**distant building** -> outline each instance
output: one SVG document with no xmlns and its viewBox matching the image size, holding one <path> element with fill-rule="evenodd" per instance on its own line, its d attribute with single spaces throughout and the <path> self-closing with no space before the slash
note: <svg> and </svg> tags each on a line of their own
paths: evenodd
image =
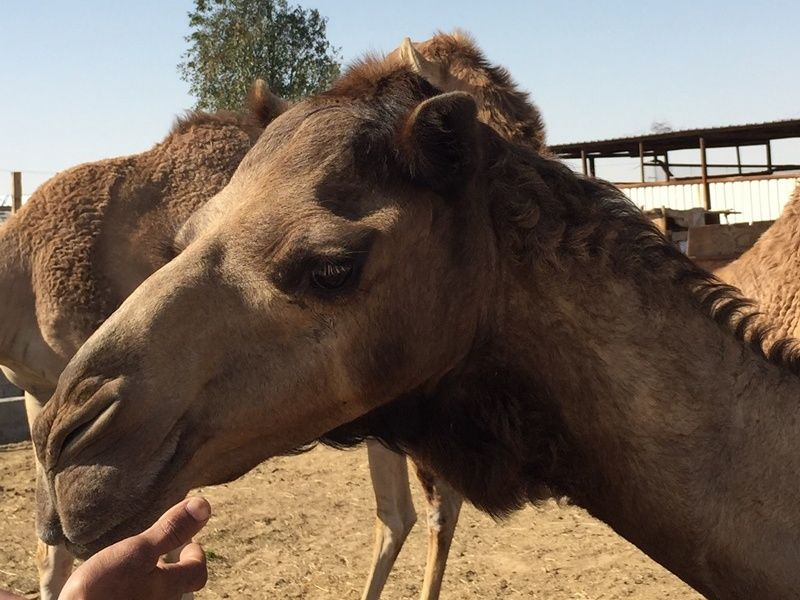
<svg viewBox="0 0 800 600">
<path fill-rule="evenodd" d="M 563 159 L 580 161 L 580 167 L 585 174 L 596 175 L 598 162 L 613 159 L 639 159 L 639 181 L 613 181 L 633 202 L 644 210 L 663 209 L 688 210 L 697 207 L 726 216 L 727 223 L 747 223 L 776 220 L 794 188 L 800 183 L 800 142 L 791 162 L 777 165 L 773 160 L 773 141 L 800 138 L 800 119 L 754 124 L 656 133 L 613 139 L 555 145 L 550 148 Z M 757 160 L 742 160 L 742 149 L 750 155 L 760 155 Z M 728 161 L 711 160 L 710 151 L 719 156 L 726 156 Z M 654 175 L 646 181 L 646 168 Z"/>
</svg>

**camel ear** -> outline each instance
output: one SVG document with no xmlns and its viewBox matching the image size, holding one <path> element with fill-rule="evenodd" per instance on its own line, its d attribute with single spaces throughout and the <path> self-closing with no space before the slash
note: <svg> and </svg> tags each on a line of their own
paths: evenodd
<svg viewBox="0 0 800 600">
<path fill-rule="evenodd" d="M 476 162 L 477 120 L 477 107 L 472 96 L 463 92 L 452 92 L 433 97 L 419 104 L 403 123 L 400 135 L 400 143 L 406 163 L 412 177 L 422 181 L 437 192 L 445 194 L 458 191 L 470 178 Z"/>
<path fill-rule="evenodd" d="M 288 106 L 287 102 L 273 93 L 269 88 L 266 82 L 261 79 L 256 79 L 249 91 L 247 99 L 247 104 L 248 110 L 258 125 L 263 128 L 267 126 L 274 119 L 287 110 Z"/>
<path fill-rule="evenodd" d="M 441 74 L 441 67 L 437 63 L 427 60 L 416 48 L 410 38 L 406 37 L 402 41 L 400 46 L 397 51 L 401 60 L 413 71 L 425 79 L 434 86 L 442 88 L 444 83 Z"/>
</svg>

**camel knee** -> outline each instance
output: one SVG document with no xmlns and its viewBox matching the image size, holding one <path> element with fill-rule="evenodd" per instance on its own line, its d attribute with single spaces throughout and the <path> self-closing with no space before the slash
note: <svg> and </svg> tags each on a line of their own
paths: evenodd
<svg viewBox="0 0 800 600">
<path fill-rule="evenodd" d="M 381 510 L 377 510 L 377 527 L 383 530 L 384 540 L 388 537 L 391 541 L 392 545 L 396 544 L 401 546 L 416 523 L 417 519 L 417 515 L 413 507 L 407 507 L 402 510 L 389 513 Z"/>
<path fill-rule="evenodd" d="M 439 502 L 429 504 L 427 515 L 427 525 L 430 531 L 439 534 L 448 534 L 454 531 L 457 524 L 462 503 L 460 498 L 456 498 L 451 501 L 444 501 L 440 498 Z"/>
</svg>

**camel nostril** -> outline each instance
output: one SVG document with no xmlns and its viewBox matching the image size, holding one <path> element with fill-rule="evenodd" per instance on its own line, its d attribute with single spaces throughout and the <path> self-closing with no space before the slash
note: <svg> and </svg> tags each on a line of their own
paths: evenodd
<svg viewBox="0 0 800 600">
<path fill-rule="evenodd" d="M 119 397 L 117 393 L 119 386 L 118 380 L 108 380 L 94 390 L 90 397 L 72 411 L 65 410 L 61 407 L 62 415 L 57 415 L 50 429 L 46 444 L 47 448 L 45 465 L 48 472 L 55 470 L 68 455 L 73 455 L 78 452 L 94 438 L 96 433 L 106 426 L 113 418 L 119 407 Z"/>
<path fill-rule="evenodd" d="M 64 450 L 72 445 L 75 440 L 77 439 L 92 426 L 92 421 L 90 420 L 78 426 L 69 433 L 64 439 L 62 443 L 62 447 L 61 452 L 63 455 Z"/>
<path fill-rule="evenodd" d="M 53 455 L 53 467 L 60 464 L 64 458 L 74 455 L 81 450 L 96 437 L 96 433 L 103 429 L 113 418 L 120 405 L 118 401 L 113 401 L 105 406 L 99 402 L 93 411 L 85 413 L 82 418 L 72 423 L 72 428 L 66 428 L 60 443 L 59 451 Z"/>
</svg>

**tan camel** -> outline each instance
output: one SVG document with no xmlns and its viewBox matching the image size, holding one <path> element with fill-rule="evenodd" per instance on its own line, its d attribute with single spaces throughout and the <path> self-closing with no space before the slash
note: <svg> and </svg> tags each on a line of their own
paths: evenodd
<svg viewBox="0 0 800 600">
<path fill-rule="evenodd" d="M 27 401 L 31 423 L 55 385 L 55 376 L 84 339 L 135 286 L 174 255 L 174 236 L 187 217 L 226 181 L 260 129 L 229 114 L 217 119 L 202 113 L 180 123 L 166 141 L 145 155 L 85 165 L 57 176 L 34 195 L 28 207 L 5 233 L 7 240 L 34 238 L 30 227 L 49 228 L 37 247 L 23 248 L 18 263 L 4 270 L 4 282 L 34 290 L 38 282 L 68 270 L 67 265 L 81 265 L 73 277 L 73 295 L 64 299 L 54 293 L 54 286 L 36 289 L 37 307 L 29 306 L 29 328 L 16 333 L 18 343 L 26 343 L 27 336 L 35 333 L 34 352 L 28 352 L 25 363 L 16 362 L 13 371 L 7 366 L 10 377 L 28 390 Z M 426 69 L 429 77 L 439 78 L 439 85 L 472 91 L 482 108 L 482 117 L 507 136 L 539 143 L 544 137 L 538 112 L 518 90 L 504 71 L 488 64 L 469 37 L 459 33 L 451 35 L 440 34 L 418 46 L 428 58 L 421 56 L 407 40 L 396 53 Z M 409 489 L 405 458 L 372 441 L 368 449 L 378 514 L 375 556 L 363 598 L 378 598 L 405 538 L 416 519 Z M 460 496 L 428 472 L 419 473 L 428 501 L 429 552 L 421 598 L 437 598 L 461 502 Z M 41 545 L 38 551 L 42 598 L 56 597 L 71 569 L 72 557 L 63 546 L 49 547 Z M 276 99 L 264 91 L 251 105 L 258 122 L 266 122 L 285 107 Z M 45 352 L 36 348 L 55 349 L 49 372 L 38 361 Z M 11 290 L 15 307 L 24 311 L 25 297 Z M 91 219 L 81 221 L 79 215 L 91 210 Z M 529 122 L 539 127 L 533 134 Z M 64 244 L 67 238 L 81 243 Z"/>
<path fill-rule="evenodd" d="M 550 495 L 565 496 L 602 520 L 710 598 L 789 598 L 800 594 L 800 521 L 796 499 L 800 468 L 797 450 L 800 385 L 796 363 L 783 345 L 764 356 L 760 332 L 745 315 L 749 305 L 674 249 L 614 187 L 578 176 L 559 162 L 504 139 L 477 121 L 474 98 L 461 92 L 443 94 L 407 68 L 367 60 L 350 71 L 327 93 L 300 103 L 272 122 L 225 188 L 189 220 L 179 256 L 145 281 L 79 350 L 62 375 L 56 392 L 34 425 L 33 438 L 48 480 L 39 501 L 39 534 L 86 554 L 141 528 L 192 487 L 231 480 L 269 457 L 303 447 L 321 437 L 345 445 L 372 434 L 411 454 L 481 509 L 498 516 Z M 671 342 L 676 327 L 692 333 L 693 345 Z"/>
<path fill-rule="evenodd" d="M 757 242 L 738 259 L 714 273 L 725 281 L 739 288 L 747 296 L 757 301 L 763 314 L 762 319 L 775 327 L 765 342 L 769 344 L 786 337 L 800 338 L 800 262 L 797 258 L 800 253 L 800 186 L 797 186 L 781 215 L 769 229 L 761 235 Z"/>
<path fill-rule="evenodd" d="M 24 390 L 28 419 L 31 424 L 54 389 L 59 375 L 76 350 L 135 287 L 174 256 L 173 241 L 176 232 L 196 209 L 222 189 L 267 122 L 285 109 L 284 104 L 260 84 L 253 88 L 249 115 L 192 113 L 179 120 L 164 141 L 145 153 L 82 165 L 56 175 L 35 192 L 28 203 L 0 232 L 0 366 L 10 380 Z M 49 547 L 39 541 L 36 554 L 41 600 L 56 599 L 72 568 L 73 556 L 61 545 Z"/>
</svg>

